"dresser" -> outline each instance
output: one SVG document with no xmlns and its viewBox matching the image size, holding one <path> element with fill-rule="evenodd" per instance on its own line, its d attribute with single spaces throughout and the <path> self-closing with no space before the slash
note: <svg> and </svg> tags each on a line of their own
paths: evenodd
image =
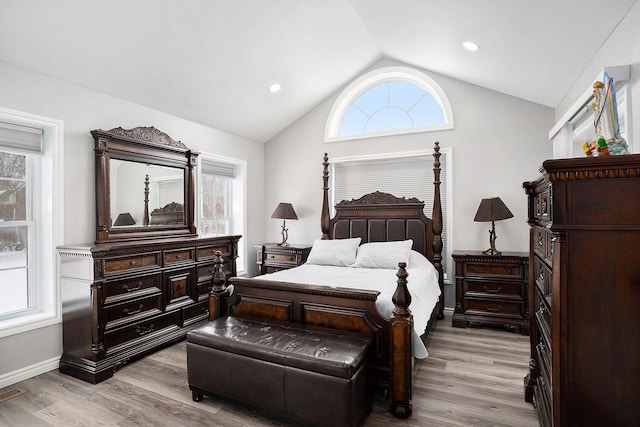
<svg viewBox="0 0 640 427">
<path fill-rule="evenodd" d="M 531 226 L 530 239 L 530 270 L 531 354 L 528 374 L 525 379 L 525 399 L 535 404 L 542 426 L 619 426 L 636 425 L 640 419 L 640 392 L 637 387 L 640 375 L 640 214 L 637 201 L 640 194 L 640 154 L 603 157 L 550 160 L 543 162 L 538 179 L 523 184 L 528 200 L 528 221 Z"/>
<path fill-rule="evenodd" d="M 61 292 L 63 317 L 63 350 L 59 371 L 92 383 L 97 383 L 111 377 L 115 370 L 133 358 L 184 337 L 190 329 L 208 320 L 208 294 L 214 267 L 214 258 L 217 251 L 222 251 L 223 269 L 228 277 L 236 275 L 237 246 L 240 235 L 210 238 L 169 238 L 161 240 L 105 243 L 91 246 L 73 246 L 59 247 Z"/>
<path fill-rule="evenodd" d="M 298 266 L 302 264 L 306 261 L 311 249 L 311 245 L 306 245 L 292 244 L 288 246 L 284 246 L 273 243 L 268 243 L 255 246 L 257 258 L 258 270 L 260 275 L 274 272 Z"/>
<path fill-rule="evenodd" d="M 504 252 L 500 255 L 488 255 L 478 251 L 454 251 L 452 255 L 455 265 L 456 302 L 451 326 L 458 327 L 489 325 L 503 327 L 525 335 L 529 333 L 528 280 L 529 257 L 527 253 L 517 252 Z"/>
</svg>

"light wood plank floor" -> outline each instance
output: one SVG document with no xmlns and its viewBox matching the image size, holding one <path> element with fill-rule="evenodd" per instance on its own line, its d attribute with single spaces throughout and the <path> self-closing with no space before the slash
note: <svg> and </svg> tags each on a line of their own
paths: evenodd
<svg viewBox="0 0 640 427">
<path fill-rule="evenodd" d="M 68 376 L 52 371 L 4 389 L 0 393 L 15 388 L 24 393 L 0 403 L 0 426 L 286 426 L 238 405 L 208 397 L 198 403 L 192 401 L 186 380 L 186 363 L 185 342 L 183 341 L 129 364 L 115 373 L 114 377 L 99 384 L 92 385 Z M 523 400 L 523 379 L 527 370 L 529 353 L 528 337 L 501 330 L 483 328 L 463 329 L 451 328 L 451 317 L 436 323 L 428 342 L 430 357 L 416 364 L 413 401 L 414 415 L 406 420 L 396 419 L 387 412 L 388 402 L 379 397 L 364 426 L 503 426 L 514 427 L 539 426 L 534 408 Z"/>
</svg>

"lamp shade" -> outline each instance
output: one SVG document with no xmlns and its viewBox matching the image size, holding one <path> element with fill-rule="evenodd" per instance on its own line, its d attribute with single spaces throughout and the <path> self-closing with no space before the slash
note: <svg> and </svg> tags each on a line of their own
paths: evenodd
<svg viewBox="0 0 640 427">
<path fill-rule="evenodd" d="M 276 208 L 270 218 L 284 219 L 288 219 L 297 220 L 298 218 L 296 213 L 291 203 L 280 203 Z"/>
<path fill-rule="evenodd" d="M 134 225 L 135 221 L 129 212 L 125 212 L 127 213 L 123 213 L 119 214 L 114 224 L 114 226 L 123 226 Z"/>
<path fill-rule="evenodd" d="M 475 216 L 474 221 L 479 222 L 485 222 L 502 220 L 510 218 L 514 216 L 504 203 L 499 197 L 483 198 Z"/>
</svg>

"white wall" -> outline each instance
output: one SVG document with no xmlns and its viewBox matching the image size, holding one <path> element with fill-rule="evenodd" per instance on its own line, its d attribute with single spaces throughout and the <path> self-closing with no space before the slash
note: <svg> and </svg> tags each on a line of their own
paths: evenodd
<svg viewBox="0 0 640 427">
<path fill-rule="evenodd" d="M 556 121 L 560 118 L 577 99 L 594 83 L 593 79 L 605 66 L 630 65 L 630 80 L 632 109 L 631 113 L 632 135 L 629 140 L 633 152 L 640 153 L 640 143 L 638 139 L 640 132 L 640 114 L 638 106 L 633 107 L 633 102 L 637 103 L 640 98 L 640 33 L 638 29 L 640 25 L 640 3 L 636 3 L 587 65 L 582 73 L 556 108 Z"/>
<path fill-rule="evenodd" d="M 111 96 L 86 89 L 0 62 L 0 107 L 57 119 L 64 121 L 64 198 L 64 245 L 92 243 L 95 239 L 94 144 L 90 131 L 94 129 L 110 129 L 116 127 L 131 128 L 139 126 L 154 126 L 195 150 L 247 161 L 248 215 L 246 233 L 246 247 L 252 249 L 253 245 L 263 241 L 264 211 L 263 161 L 264 155 L 264 145 Z M 62 352 L 62 330 L 59 324 L 44 329 L 0 339 L 0 380 L 14 372 L 58 359 Z M 249 252 L 247 265 L 255 271 L 254 252 Z"/>
<path fill-rule="evenodd" d="M 500 196 L 513 213 L 514 218 L 496 223 L 497 236 L 496 247 L 503 251 L 528 251 L 529 228 L 526 222 L 527 201 L 521 183 L 536 178 L 542 161 L 552 156 L 552 147 L 547 134 L 554 122 L 553 109 L 496 92 L 427 71 L 422 69 L 445 90 L 453 109 L 455 129 L 444 131 L 330 143 L 324 143 L 324 133 L 327 117 L 339 92 L 333 95 L 267 143 L 265 151 L 265 212 L 266 216 L 265 235 L 268 241 L 279 241 L 280 221 L 268 217 L 279 201 L 287 201 L 292 203 L 299 217 L 299 221 L 288 221 L 290 243 L 311 243 L 320 236 L 320 214 L 322 199 L 322 155 L 327 151 L 330 157 L 341 157 L 372 153 L 387 153 L 431 149 L 435 141 L 439 141 L 442 148 L 451 147 L 453 162 L 453 217 L 451 246 L 453 250 L 485 250 L 489 247 L 488 224 L 472 222 L 482 197 Z M 405 65 L 389 60 L 383 60 L 370 69 L 393 65 Z M 447 288 L 446 305 L 450 307 L 454 304 L 451 290 Z"/>
</svg>

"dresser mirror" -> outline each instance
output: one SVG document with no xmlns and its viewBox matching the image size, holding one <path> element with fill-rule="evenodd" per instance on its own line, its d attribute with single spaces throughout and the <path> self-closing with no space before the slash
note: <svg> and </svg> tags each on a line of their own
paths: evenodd
<svg viewBox="0 0 640 427">
<path fill-rule="evenodd" d="M 97 212 L 96 243 L 156 238 L 196 236 L 194 220 L 194 169 L 198 153 L 187 148 L 183 143 L 152 127 L 139 127 L 132 129 L 115 128 L 108 131 L 96 130 L 91 132 L 95 141 L 96 171 L 96 204 Z"/>
</svg>

